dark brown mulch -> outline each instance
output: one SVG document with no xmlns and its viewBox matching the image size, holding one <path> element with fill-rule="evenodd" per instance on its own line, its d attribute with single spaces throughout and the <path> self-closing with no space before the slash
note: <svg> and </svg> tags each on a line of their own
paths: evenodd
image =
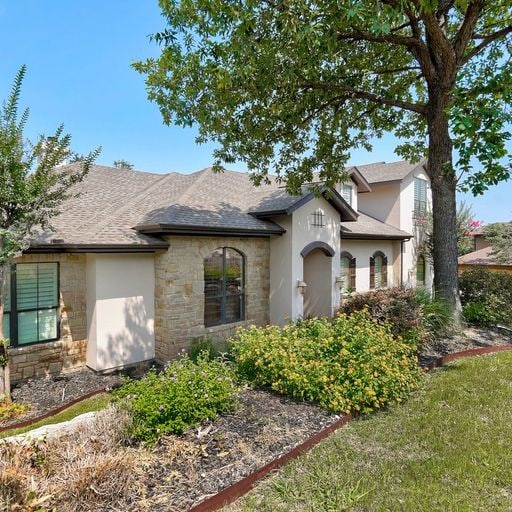
<svg viewBox="0 0 512 512">
<path fill-rule="evenodd" d="M 111 388 L 119 383 L 119 375 L 100 375 L 87 368 L 53 377 L 49 376 L 43 378 L 31 379 L 22 384 L 13 387 L 11 393 L 13 401 L 30 405 L 30 409 L 23 414 L 2 422 L 0 422 L 0 426 L 13 425 L 26 420 L 37 417 L 96 390 Z"/>
<path fill-rule="evenodd" d="M 512 330 L 505 328 L 482 328 L 471 326 L 465 328 L 461 331 L 450 336 L 437 340 L 422 348 L 419 357 L 420 365 L 424 366 L 443 356 L 451 353 L 464 351 L 479 348 L 512 344 Z"/>
<path fill-rule="evenodd" d="M 139 511 L 143 510 L 169 512 L 186 510 L 230 485 L 295 447 L 339 418 L 311 404 L 297 402 L 264 390 L 247 389 L 241 393 L 237 410 L 197 429 L 190 431 L 182 436 L 169 436 L 162 440 L 145 463 L 136 469 L 145 489 L 144 496 L 126 505 L 128 510 Z"/>
</svg>

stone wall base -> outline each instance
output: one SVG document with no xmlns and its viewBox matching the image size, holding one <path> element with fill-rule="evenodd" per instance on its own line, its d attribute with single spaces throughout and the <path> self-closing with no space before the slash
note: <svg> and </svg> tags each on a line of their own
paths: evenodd
<svg viewBox="0 0 512 512">
<path fill-rule="evenodd" d="M 86 356 L 87 340 L 74 341 L 56 340 L 58 341 L 19 347 L 11 347 L 9 350 L 9 360 L 11 379 L 12 384 L 18 383 L 31 378 L 39 378 L 49 375 L 53 376 L 85 366 Z"/>
</svg>

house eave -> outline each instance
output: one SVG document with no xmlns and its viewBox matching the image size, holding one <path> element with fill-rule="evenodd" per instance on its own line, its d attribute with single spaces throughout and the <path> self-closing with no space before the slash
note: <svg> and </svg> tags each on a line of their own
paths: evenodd
<svg viewBox="0 0 512 512">
<path fill-rule="evenodd" d="M 187 225 L 165 224 L 152 224 L 150 225 L 142 225 L 134 227 L 138 232 L 146 234 L 171 235 L 209 236 L 231 236 L 254 237 L 268 237 L 272 235 L 284 235 L 285 229 L 275 224 L 276 228 L 262 229 L 258 229 L 234 227 L 210 226 Z"/>
<path fill-rule="evenodd" d="M 380 234 L 376 235 L 369 234 L 345 233 L 341 232 L 341 239 L 356 240 L 400 240 L 407 241 L 414 237 L 410 235 L 406 236 L 407 235 L 384 235 Z"/>
<path fill-rule="evenodd" d="M 66 243 L 58 244 L 44 244 L 31 246 L 23 253 L 30 254 L 63 253 L 153 253 L 168 250 L 169 244 L 163 241 L 157 244 L 70 244 Z"/>
</svg>

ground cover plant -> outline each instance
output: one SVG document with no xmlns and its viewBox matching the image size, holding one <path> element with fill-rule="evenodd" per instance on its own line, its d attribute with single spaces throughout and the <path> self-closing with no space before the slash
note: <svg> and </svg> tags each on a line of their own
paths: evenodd
<svg viewBox="0 0 512 512">
<path fill-rule="evenodd" d="M 461 296 L 463 307 L 463 313 L 467 321 L 478 325 L 489 326 L 501 324 L 508 326 L 512 326 L 512 274 L 496 272 L 481 268 L 465 271 L 460 276 L 460 282 Z"/>
<path fill-rule="evenodd" d="M 230 410 L 235 406 L 238 389 L 234 372 L 231 366 L 218 360 L 208 360 L 208 353 L 197 357 L 195 362 L 185 355 L 167 365 L 163 372 L 159 372 L 154 369 L 139 380 L 125 379 L 123 385 L 113 393 L 119 403 L 128 410 L 133 419 L 129 433 L 135 440 L 153 443 L 164 434 L 179 434 L 207 419 L 211 420 L 221 414 Z"/>
<path fill-rule="evenodd" d="M 380 325 L 367 317 L 366 310 L 349 316 L 340 313 L 334 319 L 316 318 L 293 323 L 281 328 L 275 326 L 241 329 L 231 343 L 239 375 L 257 386 L 264 386 L 299 400 L 313 401 L 334 412 L 340 413 L 361 412 L 365 413 L 382 407 L 391 402 L 403 400 L 420 381 L 421 373 L 417 365 L 416 346 L 393 336 L 388 325 Z"/>
<path fill-rule="evenodd" d="M 347 510 L 368 511 L 409 510 L 431 512 L 453 510 L 483 511 L 512 509 L 512 455 L 509 449 L 512 443 L 510 388 L 512 381 L 512 352 L 496 355 L 460 360 L 427 376 L 426 383 L 403 404 L 353 422 L 330 437 L 306 455 L 286 466 L 279 474 L 263 483 L 245 498 L 227 508 L 226 512 L 313 510 L 336 511 Z"/>
</svg>

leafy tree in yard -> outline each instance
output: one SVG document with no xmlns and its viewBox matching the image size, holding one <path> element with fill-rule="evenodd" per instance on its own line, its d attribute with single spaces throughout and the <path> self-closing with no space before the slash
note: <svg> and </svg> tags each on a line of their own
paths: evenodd
<svg viewBox="0 0 512 512">
<path fill-rule="evenodd" d="M 512 223 L 508 222 L 509 223 L 495 223 L 487 225 L 484 229 L 483 233 L 487 240 L 490 244 L 492 249 L 492 253 L 494 256 L 497 263 L 504 264 L 512 264 Z"/>
<path fill-rule="evenodd" d="M 474 213 L 471 206 L 462 201 L 458 206 L 456 216 L 457 255 L 460 256 L 468 253 L 474 251 L 474 231 L 482 226 L 482 222 L 474 219 Z M 420 230 L 418 234 L 420 237 L 420 251 L 431 259 L 433 255 L 433 217 L 432 212 L 428 212 L 419 222 Z"/>
<path fill-rule="evenodd" d="M 432 182 L 433 204 L 435 289 L 456 307 L 460 307 L 458 298 L 455 190 L 458 183 L 479 195 L 490 185 L 509 178 L 506 123 L 511 120 L 512 72 L 510 57 L 512 22 L 510 0 L 315 0 L 180 0 L 159 0 L 168 26 L 153 37 L 162 47 L 161 57 L 134 64 L 137 70 L 147 75 L 148 97 L 159 105 L 165 123 L 186 126 L 199 124 L 198 142 L 216 140 L 215 166 L 245 159 L 255 185 L 268 179 L 269 168 L 294 192 L 304 183 L 312 181 L 314 171 L 330 186 L 339 180 L 352 147 L 370 148 L 370 139 L 391 131 L 405 142 L 396 149 L 402 157 L 416 160 L 428 155 L 428 173 Z M 463 177 L 458 177 L 451 159 L 454 148 L 459 156 L 456 164 Z"/>
<path fill-rule="evenodd" d="M 41 136 L 34 145 L 25 139 L 23 133 L 29 113 L 27 108 L 18 119 L 18 104 L 26 69 L 23 65 L 16 75 L 11 94 L 0 110 L 0 394 L 9 397 L 9 381 L 7 359 L 7 342 L 4 338 L 2 321 L 4 306 L 4 288 L 7 276 L 14 258 L 28 248 L 35 229 L 51 229 L 51 218 L 58 214 L 61 203 L 70 196 L 70 187 L 83 179 L 90 166 L 99 153 L 99 149 L 92 152 L 83 159 L 81 166 L 71 169 L 58 167 L 69 155 L 70 135 L 64 134 L 62 125 L 58 127 L 54 135 L 49 137 Z"/>
</svg>

